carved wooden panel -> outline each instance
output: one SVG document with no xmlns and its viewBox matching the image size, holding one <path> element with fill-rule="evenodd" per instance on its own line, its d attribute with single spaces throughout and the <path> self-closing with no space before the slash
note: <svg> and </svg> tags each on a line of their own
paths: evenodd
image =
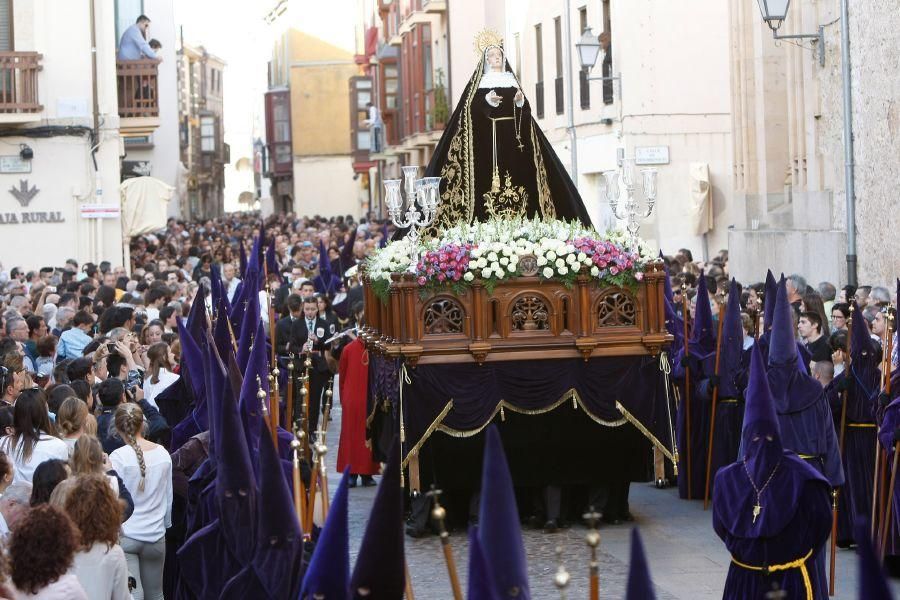
<svg viewBox="0 0 900 600">
<path fill-rule="evenodd" d="M 603 294 L 600 298 L 597 304 L 596 314 L 598 327 L 632 326 L 637 325 L 637 313 L 638 309 L 635 299 L 629 294 L 620 290 L 616 290 Z"/>
<path fill-rule="evenodd" d="M 513 303 L 510 314 L 512 326 L 512 331 L 522 331 L 526 332 L 550 330 L 550 319 L 551 311 L 546 301 L 542 296 L 535 294 L 526 294 L 521 296 Z"/>
<path fill-rule="evenodd" d="M 425 307 L 424 316 L 424 331 L 426 335 L 447 334 L 460 334 L 464 332 L 465 312 L 460 303 L 448 297 L 437 297 L 429 302 Z"/>
</svg>

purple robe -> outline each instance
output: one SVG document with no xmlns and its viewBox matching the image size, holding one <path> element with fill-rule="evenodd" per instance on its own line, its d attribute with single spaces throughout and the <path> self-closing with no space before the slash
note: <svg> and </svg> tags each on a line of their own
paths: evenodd
<svg viewBox="0 0 900 600">
<path fill-rule="evenodd" d="M 768 573 L 746 567 L 775 567 L 803 559 L 812 589 L 812 598 L 824 600 L 828 597 L 824 560 L 825 544 L 831 529 L 831 490 L 826 479 L 791 452 L 785 451 L 774 475 L 760 497 L 761 513 L 754 524 L 752 515 L 757 496 L 741 461 L 722 469 L 717 476 L 713 500 L 713 526 L 718 536 L 722 539 L 732 556 L 722 599 L 763 599 L 774 581 L 787 593 L 787 598 L 804 600 L 808 595 L 801 568 L 789 568 Z M 770 463 L 766 470 L 754 474 L 758 480 L 757 487 L 761 487 L 773 468 Z"/>
</svg>

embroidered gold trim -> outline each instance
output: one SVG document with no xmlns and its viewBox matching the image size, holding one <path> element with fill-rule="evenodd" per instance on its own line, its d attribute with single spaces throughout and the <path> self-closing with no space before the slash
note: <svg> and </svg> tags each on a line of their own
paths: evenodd
<svg viewBox="0 0 900 600">
<path fill-rule="evenodd" d="M 516 186 L 512 184 L 510 173 L 506 171 L 503 185 L 494 193 L 493 189 L 483 195 L 486 210 L 489 215 L 497 219 L 513 219 L 526 216 L 526 209 L 528 202 L 528 194 L 524 186 Z"/>
<path fill-rule="evenodd" d="M 539 205 L 542 215 L 546 219 L 551 219 L 556 218 L 556 213 L 549 186 L 548 179 L 544 162 L 543 157 L 539 148 L 538 138 L 534 131 L 534 122 L 533 120 L 531 130 L 533 152 L 537 183 Z"/>
</svg>

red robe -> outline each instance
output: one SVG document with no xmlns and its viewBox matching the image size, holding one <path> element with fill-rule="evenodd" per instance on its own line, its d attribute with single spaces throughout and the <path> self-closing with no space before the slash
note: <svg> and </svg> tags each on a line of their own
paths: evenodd
<svg viewBox="0 0 900 600">
<path fill-rule="evenodd" d="M 368 382 L 368 368 L 364 361 L 365 348 L 360 340 L 356 339 L 342 350 L 339 366 L 339 379 L 341 411 L 341 428 L 336 470 L 341 473 L 349 464 L 351 474 L 370 475 L 379 474 L 380 464 L 373 461 L 370 449 L 366 447 L 366 417 Z"/>
</svg>

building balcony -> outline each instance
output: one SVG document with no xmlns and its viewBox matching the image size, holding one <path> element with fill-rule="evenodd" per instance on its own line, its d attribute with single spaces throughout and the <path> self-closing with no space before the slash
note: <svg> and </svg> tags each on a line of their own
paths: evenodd
<svg viewBox="0 0 900 600">
<path fill-rule="evenodd" d="M 126 137 L 131 136 L 146 135 L 156 129 L 159 125 L 158 72 L 158 61 L 151 59 L 116 61 L 117 75 L 118 109 L 120 120 L 120 131 Z"/>
<path fill-rule="evenodd" d="M 39 102 L 38 85 L 38 73 L 42 68 L 40 63 L 42 55 L 35 52 L 0 52 L 0 124 L 12 124 L 32 122 L 40 120 L 43 107 Z"/>
<path fill-rule="evenodd" d="M 425 12 L 432 13 L 442 13 L 446 12 L 447 8 L 447 0 L 422 0 L 422 8 Z"/>
</svg>

